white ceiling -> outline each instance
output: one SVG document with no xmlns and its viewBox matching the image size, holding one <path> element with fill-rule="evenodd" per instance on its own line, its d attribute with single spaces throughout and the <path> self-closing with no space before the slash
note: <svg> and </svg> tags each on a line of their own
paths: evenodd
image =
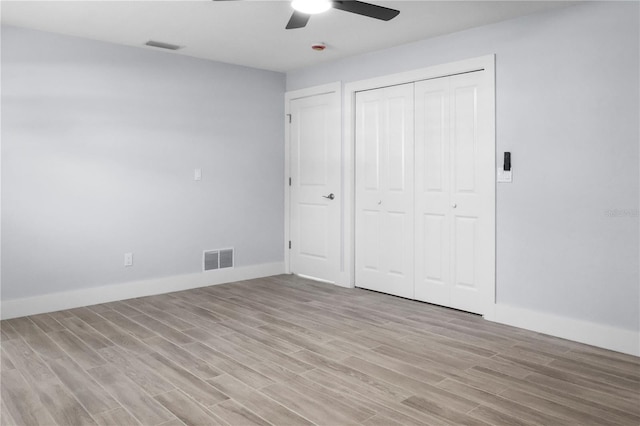
<svg viewBox="0 0 640 426">
<path fill-rule="evenodd" d="M 1 5 L 1 21 L 6 24 L 150 49 L 143 43 L 152 40 L 185 46 L 174 54 L 185 55 L 276 71 L 287 71 L 345 57 L 416 41 L 541 11 L 564 7 L 573 3 L 565 1 L 371 1 L 376 4 L 401 10 L 400 16 L 388 22 L 381 21 L 333 9 L 321 15 L 313 16 L 305 29 L 284 30 L 292 11 L 288 1 L 259 0 L 243 1 L 180 0 L 176 1 L 3 1 Z M 322 52 L 312 51 L 310 45 L 317 42 L 325 42 L 329 48 Z"/>
</svg>

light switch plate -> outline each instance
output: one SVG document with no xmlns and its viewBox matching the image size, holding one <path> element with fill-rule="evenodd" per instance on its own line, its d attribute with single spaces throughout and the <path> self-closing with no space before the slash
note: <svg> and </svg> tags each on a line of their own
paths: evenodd
<svg viewBox="0 0 640 426">
<path fill-rule="evenodd" d="M 125 253 L 124 256 L 124 265 L 125 267 L 132 266 L 133 264 L 133 253 Z"/>
<path fill-rule="evenodd" d="M 196 181 L 200 181 L 202 178 L 202 169 L 198 168 L 196 169 L 194 169 L 194 180 Z"/>
<path fill-rule="evenodd" d="M 497 171 L 497 182 L 500 183 L 512 183 L 512 170 L 506 171 L 503 170 L 503 168 L 498 168 Z"/>
</svg>

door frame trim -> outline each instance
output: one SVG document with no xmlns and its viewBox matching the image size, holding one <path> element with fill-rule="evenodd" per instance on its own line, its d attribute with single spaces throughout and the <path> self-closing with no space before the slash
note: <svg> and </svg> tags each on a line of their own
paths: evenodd
<svg viewBox="0 0 640 426">
<path fill-rule="evenodd" d="M 495 119 L 495 53 L 478 57 L 385 76 L 347 83 L 344 88 L 343 133 L 343 148 L 344 192 L 344 215 L 343 262 L 344 266 L 338 284 L 345 287 L 355 288 L 355 97 L 357 92 L 442 77 L 474 71 L 483 70 L 489 73 L 490 90 L 493 95 L 490 100 L 490 133 L 493 137 L 494 151 L 496 146 Z M 490 304 L 486 308 L 485 317 L 493 315 L 493 306 L 496 301 L 496 279 L 495 266 L 496 262 L 495 243 L 495 178 L 494 181 L 494 222 L 492 295 Z M 496 174 L 494 166 L 493 173 Z"/>
<path fill-rule="evenodd" d="M 337 110 L 341 111 L 342 91 L 342 82 L 336 82 L 293 91 L 289 91 L 285 92 L 285 113 L 283 120 L 285 131 L 284 162 L 284 237 L 283 245 L 284 257 L 285 273 L 291 273 L 290 255 L 289 244 L 291 234 L 290 230 L 291 224 L 290 209 L 291 196 L 289 183 L 289 179 L 291 175 L 291 158 L 290 125 L 288 117 L 291 113 L 290 106 L 291 101 L 304 98 L 309 97 L 332 93 L 336 93 Z M 342 209 L 344 209 L 345 203 L 341 201 Z M 340 222 L 343 222 L 344 215 L 341 215 Z M 340 242 L 344 239 L 340 235 Z M 339 118 L 342 120 L 342 113 Z M 341 179 L 341 184 L 344 180 L 345 179 Z M 341 145 L 341 153 L 343 151 Z"/>
</svg>

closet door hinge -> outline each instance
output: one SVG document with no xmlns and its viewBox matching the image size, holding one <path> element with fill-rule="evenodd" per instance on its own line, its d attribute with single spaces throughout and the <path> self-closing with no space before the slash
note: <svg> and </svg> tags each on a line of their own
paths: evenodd
<svg viewBox="0 0 640 426">
<path fill-rule="evenodd" d="M 292 247 L 292 244 L 290 240 L 289 242 L 289 249 L 293 248 Z"/>
<path fill-rule="evenodd" d="M 289 186 L 292 186 L 292 179 L 290 176 L 289 181 Z"/>
<path fill-rule="evenodd" d="M 291 123 L 292 121 L 292 114 L 286 114 L 287 118 L 288 118 L 288 122 Z"/>
</svg>

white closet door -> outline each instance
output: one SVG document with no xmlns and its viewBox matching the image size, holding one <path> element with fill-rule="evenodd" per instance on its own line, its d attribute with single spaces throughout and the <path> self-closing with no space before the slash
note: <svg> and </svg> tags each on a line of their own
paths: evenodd
<svg viewBox="0 0 640 426">
<path fill-rule="evenodd" d="M 413 83 L 356 93 L 356 160 L 355 275 L 356 286 L 409 298 L 413 298 L 414 292 L 413 236 L 414 226 L 414 120 Z"/>
<path fill-rule="evenodd" d="M 420 170 L 417 180 L 416 201 L 417 226 L 416 259 L 416 298 L 422 300 L 476 313 L 484 313 L 493 299 L 491 292 L 495 265 L 495 222 L 494 145 L 490 122 L 490 94 L 485 79 L 489 77 L 484 71 L 416 83 L 416 169 Z"/>
<path fill-rule="evenodd" d="M 446 306 L 451 304 L 451 251 L 450 242 L 451 238 L 450 155 L 450 79 L 446 77 L 416 83 L 415 89 L 416 109 L 416 142 L 415 146 L 416 170 L 416 244 L 415 299 Z"/>
<path fill-rule="evenodd" d="M 292 273 L 335 283 L 340 272 L 340 170 L 340 100 L 335 92 L 293 100 L 290 102 L 291 120 L 290 138 L 291 142 L 291 204 L 290 232 L 291 240 L 290 260 Z"/>
</svg>

